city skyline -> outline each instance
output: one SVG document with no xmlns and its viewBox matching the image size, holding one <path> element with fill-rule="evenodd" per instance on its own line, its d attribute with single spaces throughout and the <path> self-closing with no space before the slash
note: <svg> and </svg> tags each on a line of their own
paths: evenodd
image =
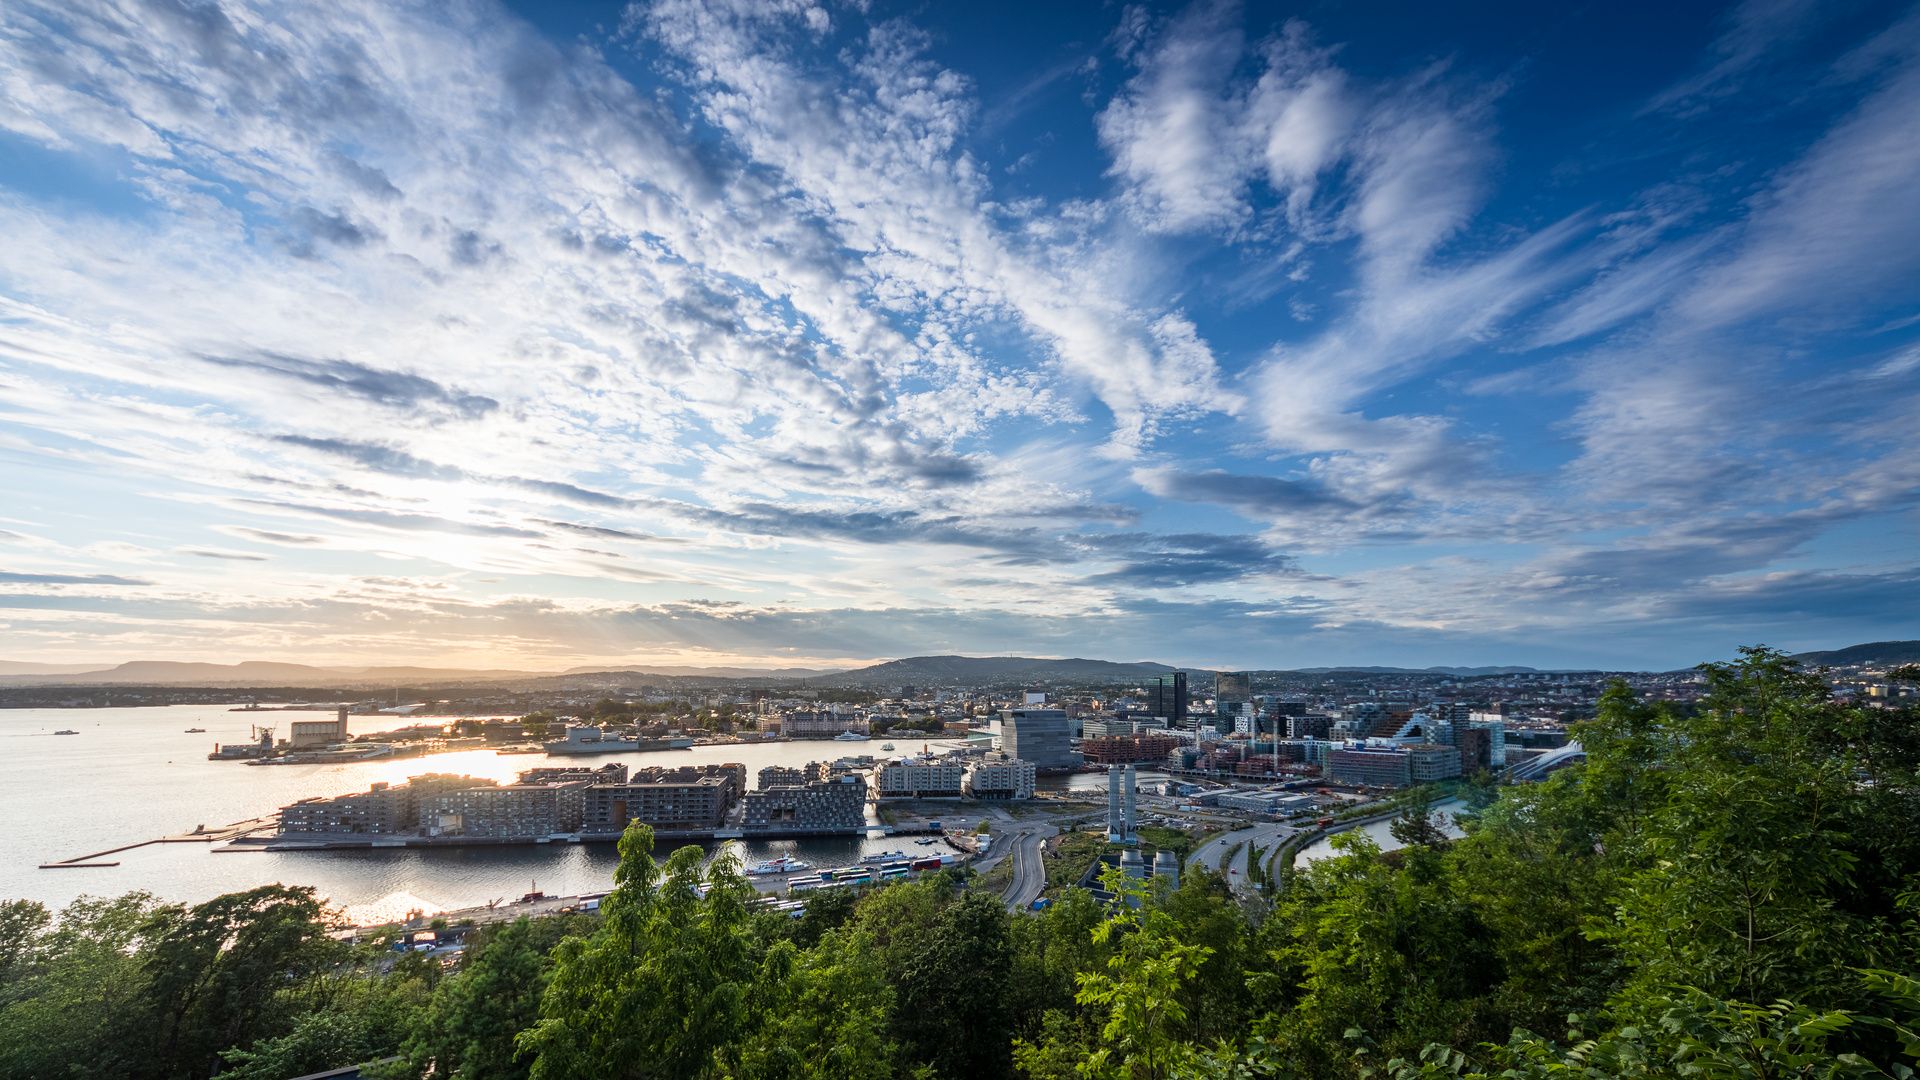
<svg viewBox="0 0 1920 1080">
<path fill-rule="evenodd" d="M 1760 642 L 1797 651 L 1920 637 L 1920 199 L 1920 11 L 1894 4 L 1763 3 L 1457 11 L 1265 5 L 749 5 L 671 0 L 649 4 L 12 4 L 0 17 L 0 660 L 59 664 L 159 660 L 560 670 L 596 664 L 831 668 L 924 654 L 1090 657 L 1230 669 L 1439 665 L 1674 670 Z"/>
</svg>

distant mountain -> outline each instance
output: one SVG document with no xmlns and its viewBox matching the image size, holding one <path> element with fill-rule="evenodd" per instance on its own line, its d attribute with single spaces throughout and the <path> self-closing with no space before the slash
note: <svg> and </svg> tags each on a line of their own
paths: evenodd
<svg viewBox="0 0 1920 1080">
<path fill-rule="evenodd" d="M 51 664 L 32 662 L 0 661 L 0 676 L 15 675 L 63 675 L 95 671 L 101 668 L 101 664 Z"/>
<path fill-rule="evenodd" d="M 820 685 L 962 685 L 1027 683 L 1037 685 L 1066 682 L 1131 682 L 1181 670 L 1171 666 L 1152 662 L 1122 663 L 1078 658 L 1057 660 L 1022 657 L 969 657 L 948 655 L 912 657 L 816 678 L 809 681 Z"/>
<path fill-rule="evenodd" d="M 98 665 L 58 665 L 0 660 L 0 684 L 23 686 L 76 686 L 109 685 L 260 687 L 391 687 L 456 683 L 561 681 L 570 676 L 626 677 L 636 681 L 648 678 L 756 678 L 798 680 L 831 673 L 831 669 L 790 668 L 773 670 L 732 667 L 697 668 L 666 666 L 621 670 L 595 666 L 574 668 L 565 673 L 503 669 L 468 669 L 410 666 L 362 667 L 324 667 L 281 662 L 251 661 L 231 665 L 166 661 L 133 661 L 109 667 Z"/>
<path fill-rule="evenodd" d="M 708 667 L 650 666 L 628 668 L 600 666 L 584 666 L 567 669 L 562 675 L 593 674 L 629 674 L 637 676 L 653 675 L 666 677 L 799 679 L 831 674 L 840 670 L 831 668 L 784 668 L 770 669 L 730 666 Z"/>
<path fill-rule="evenodd" d="M 1834 667 L 1858 665 L 1891 666 L 1920 662 L 1920 641 L 1910 640 L 1866 643 L 1835 650 L 1819 651 L 1797 654 L 1792 658 L 1809 667 L 1823 665 Z"/>
<path fill-rule="evenodd" d="M 1302 674 L 1324 674 L 1338 672 L 1348 672 L 1366 674 L 1441 674 L 1455 676 L 1472 676 L 1538 673 L 1538 669 L 1522 666 L 1482 667 L 1451 667 L 1439 666 L 1420 669 L 1374 666 L 1345 666 L 1341 667 L 1321 667 L 1297 669 Z"/>
</svg>

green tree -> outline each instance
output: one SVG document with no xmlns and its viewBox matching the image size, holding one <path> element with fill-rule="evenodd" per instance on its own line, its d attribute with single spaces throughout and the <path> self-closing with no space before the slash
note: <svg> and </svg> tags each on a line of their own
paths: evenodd
<svg viewBox="0 0 1920 1080">
<path fill-rule="evenodd" d="M 519 1037 L 519 1048 L 535 1056 L 531 1075 L 540 1078 L 690 1078 L 708 1075 L 754 1033 L 753 991 L 759 967 L 746 931 L 751 886 L 739 875 L 736 857 L 724 850 L 703 873 L 700 848 L 690 846 L 674 851 L 663 868 L 654 862 L 652 829 L 636 823 L 622 836 L 615 888 L 602 903 L 604 925 L 589 938 L 565 940 L 555 952 L 555 967 L 541 1006 L 539 1023 Z"/>
<path fill-rule="evenodd" d="M 911 1059 L 932 1065 L 939 1077 L 987 1079 L 1006 1075 L 1010 1066 L 1011 1014 L 1006 992 L 1012 969 L 1011 939 L 1007 925 L 1009 914 L 996 897 L 971 891 L 942 907 L 932 931 L 903 967 L 897 983 L 899 1001 L 894 1028 Z"/>
<path fill-rule="evenodd" d="M 491 933 L 473 935 L 459 971 L 439 983 L 427 1008 L 421 1011 L 405 1047 L 411 1075 L 461 1080 L 520 1080 L 530 1073 L 530 1059 L 520 1055 L 515 1038 L 537 1022 L 547 977 L 543 955 L 535 940 L 532 919 L 523 916 Z"/>
</svg>

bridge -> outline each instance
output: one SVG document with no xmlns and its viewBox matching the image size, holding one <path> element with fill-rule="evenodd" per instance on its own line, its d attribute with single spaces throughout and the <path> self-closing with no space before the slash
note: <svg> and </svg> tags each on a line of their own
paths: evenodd
<svg viewBox="0 0 1920 1080">
<path fill-rule="evenodd" d="M 1585 762 L 1586 754 L 1579 742 L 1571 742 L 1564 746 L 1554 749 L 1544 754 L 1532 756 L 1521 762 L 1504 768 L 1500 774 L 1504 778 L 1519 782 L 1544 780 L 1552 772 L 1572 764 Z"/>
</svg>

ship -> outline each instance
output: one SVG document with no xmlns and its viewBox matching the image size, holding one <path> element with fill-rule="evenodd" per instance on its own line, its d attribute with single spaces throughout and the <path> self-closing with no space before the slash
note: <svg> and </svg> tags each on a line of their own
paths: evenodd
<svg viewBox="0 0 1920 1080">
<path fill-rule="evenodd" d="M 863 863 L 875 863 L 886 862 L 890 860 L 907 859 L 912 858 L 908 854 L 900 851 L 888 851 L 863 856 L 859 861 Z"/>
<path fill-rule="evenodd" d="M 759 863 L 743 872 L 748 875 L 761 875 L 795 873 L 811 869 L 812 864 L 786 856 L 776 858 Z"/>
<path fill-rule="evenodd" d="M 869 736 L 858 732 L 848 731 L 835 736 L 833 741 L 848 742 L 860 742 L 869 741 Z"/>
<path fill-rule="evenodd" d="M 890 752 L 895 750 L 895 745 L 889 742 L 883 744 L 881 748 L 882 751 Z"/>
<path fill-rule="evenodd" d="M 629 740 L 604 736 L 600 729 L 589 726 L 570 726 L 564 739 L 543 744 L 544 751 L 550 755 L 570 756 L 686 749 L 693 745 L 692 738 L 644 738 Z"/>
<path fill-rule="evenodd" d="M 198 727 L 193 727 L 185 729 L 184 733 L 205 733 L 206 729 Z"/>
<path fill-rule="evenodd" d="M 77 735 L 79 731 L 71 729 L 55 730 L 52 734 L 57 735 Z"/>
</svg>

